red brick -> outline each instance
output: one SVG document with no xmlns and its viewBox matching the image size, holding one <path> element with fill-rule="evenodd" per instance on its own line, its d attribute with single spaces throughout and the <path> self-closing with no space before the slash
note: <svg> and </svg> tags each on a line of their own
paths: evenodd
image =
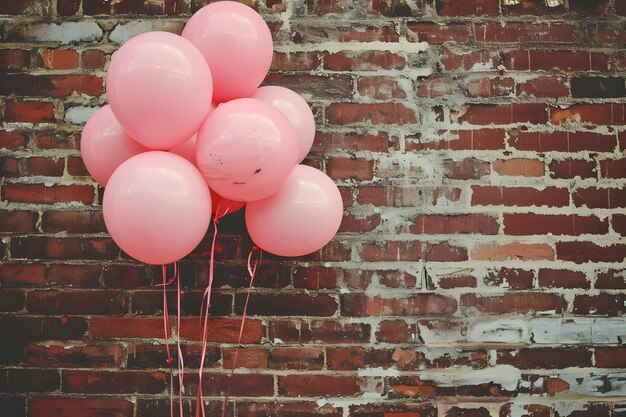
<svg viewBox="0 0 626 417">
<path fill-rule="evenodd" d="M 626 90 L 625 79 L 620 77 L 573 77 L 570 82 L 571 82 L 572 97 L 581 98 L 617 98 L 626 96 Z"/>
<path fill-rule="evenodd" d="M 461 294 L 461 305 L 463 310 L 470 313 L 472 309 L 478 309 L 480 312 L 502 314 L 503 313 L 518 313 L 525 314 L 533 311 L 540 312 L 554 311 L 556 313 L 560 313 L 566 305 L 566 302 L 561 295 L 546 293 L 511 293 L 502 295 L 484 296 L 478 296 L 475 294 Z"/>
<path fill-rule="evenodd" d="M 124 355 L 124 348 L 120 345 L 91 345 L 85 344 L 71 345 L 67 345 L 63 343 L 46 342 L 37 344 L 30 344 L 25 347 L 25 356 L 24 360 L 27 365 L 31 366 L 52 367 L 81 367 L 98 368 L 107 367 L 111 368 L 121 366 Z"/>
<path fill-rule="evenodd" d="M 539 215 L 530 213 L 526 214 L 510 214 L 504 214 L 504 233 L 510 235 L 544 235 L 548 234 L 559 235 L 569 235 L 578 236 L 584 234 L 604 234 L 608 233 L 608 221 L 605 219 L 602 220 L 595 216 L 565 215 Z"/>
<path fill-rule="evenodd" d="M 40 75 L 18 74 L 0 74 L 0 94 L 9 94 L 13 93 L 18 95 L 44 97 L 48 96 L 55 97 L 66 97 L 70 95 L 74 92 L 91 96 L 100 96 L 103 92 L 103 80 L 101 77 L 94 75 L 74 74 L 70 75 Z"/>
<path fill-rule="evenodd" d="M 302 321 L 284 321 L 271 321 L 269 327 L 269 336 L 270 340 L 279 339 L 286 343 L 330 343 L 335 344 L 340 343 L 359 344 L 369 342 L 370 338 L 371 328 L 369 324 L 361 323 L 341 323 L 336 321 L 326 320 L 314 320 L 310 323 Z"/>
<path fill-rule="evenodd" d="M 561 77 L 555 76 L 538 76 L 538 77 L 531 79 L 517 85 L 516 92 L 518 96 L 543 97 L 557 98 L 564 97 L 568 97 L 570 94 L 570 90 L 567 84 L 567 80 Z"/>
<path fill-rule="evenodd" d="M 451 314 L 455 312 L 457 308 L 457 304 L 454 299 L 435 294 L 418 294 L 405 298 L 385 298 L 377 296 L 368 296 L 364 294 L 345 294 L 341 296 L 341 311 L 343 316 L 381 316 L 398 315 L 409 316 L 414 315 L 447 314 Z"/>
<path fill-rule="evenodd" d="M 0 390 L 4 393 L 53 392 L 58 390 L 60 385 L 59 370 L 25 369 L 11 369 L 6 371 L 6 380 L 0 379 Z"/>
<path fill-rule="evenodd" d="M 416 234 L 445 234 L 476 233 L 489 235 L 498 234 L 499 224 L 496 218 L 482 214 L 468 214 L 466 215 L 419 215 L 413 219 L 413 223 L 409 228 L 409 232 Z"/>
<path fill-rule="evenodd" d="M 610 125 L 622 125 L 626 124 L 626 113 L 624 104 L 605 104 L 588 104 L 574 105 L 564 109 L 560 108 L 551 108 L 551 123 L 555 125 L 559 125 L 567 121 L 587 124 Z"/>
<path fill-rule="evenodd" d="M 555 131 L 550 133 L 542 132 L 527 132 L 515 129 L 510 132 L 509 144 L 518 150 L 542 152 L 554 151 L 571 152 L 585 151 L 608 152 L 613 152 L 617 144 L 617 140 L 614 134 L 610 135 L 588 132 L 575 132 Z"/>
<path fill-rule="evenodd" d="M 381 186 L 362 186 L 359 188 L 358 199 L 359 204 L 372 204 L 376 206 L 407 207 L 412 207 L 421 204 L 436 206 L 437 202 L 441 199 L 453 202 L 459 200 L 461 193 L 461 189 L 453 187 L 437 187 L 421 189 L 418 187 L 411 187 L 391 186 L 387 187 Z"/>
<path fill-rule="evenodd" d="M 505 288 L 510 288 L 514 290 L 532 289 L 535 274 L 531 271 L 522 269 L 506 268 L 500 268 L 496 270 L 491 270 L 484 279 L 485 285 L 489 286 Z"/>
<path fill-rule="evenodd" d="M 361 389 L 357 377 L 353 376 L 337 376 L 297 374 L 293 375 L 280 376 L 278 379 L 278 389 L 279 395 L 288 397 L 301 396 L 311 397 L 340 396 L 352 396 L 361 393 Z"/>
<path fill-rule="evenodd" d="M 324 366 L 324 349 L 319 347 L 305 347 L 299 348 L 275 348 L 270 351 L 269 356 L 269 368 L 274 369 L 303 370 L 321 370 Z"/>
<path fill-rule="evenodd" d="M 84 318 L 74 317 L 48 318 L 50 317 L 39 318 L 29 317 L 6 317 L 0 317 L 0 331 L 4 334 L 10 334 L 19 340 L 74 340 L 83 338 L 87 329 L 87 324 Z"/>
<path fill-rule="evenodd" d="M 0 148 L 5 148 L 10 149 L 19 148 L 25 146 L 28 140 L 26 136 L 20 132 L 14 131 L 0 131 Z"/>
<path fill-rule="evenodd" d="M 542 70 L 547 71 L 555 69 L 568 72 L 579 71 L 607 70 L 608 66 L 608 56 L 602 53 L 577 51 L 555 51 L 532 50 L 528 51 L 509 51 L 505 52 L 504 64 L 507 69 L 512 70 L 520 70 L 524 71 L 531 70 Z"/>
<path fill-rule="evenodd" d="M 541 287 L 550 288 L 589 288 L 590 286 L 585 274 L 583 272 L 559 269 L 545 269 L 541 268 L 538 273 L 538 282 Z"/>
<path fill-rule="evenodd" d="M 268 416 L 293 417 L 313 417 L 318 416 L 322 412 L 324 416 L 331 417 L 343 417 L 343 409 L 340 407 L 335 407 L 329 404 L 320 407 L 317 403 L 312 401 L 304 402 L 271 402 L 267 403 L 263 402 L 243 402 L 237 401 L 237 410 L 240 415 L 250 417 L 264 417 Z M 219 407 L 215 413 L 220 415 L 222 405 L 220 401 Z"/>
<path fill-rule="evenodd" d="M 499 0 L 477 0 L 469 3 L 463 0 L 442 0 L 437 3 L 437 13 L 441 16 L 478 16 L 482 15 L 495 16 L 499 15 Z"/>
<path fill-rule="evenodd" d="M 329 114 L 328 119 L 331 124 L 342 125 L 363 122 L 369 122 L 375 124 L 412 124 L 417 123 L 417 117 L 415 111 L 399 103 L 360 104 L 354 103 L 332 103 L 328 110 Z"/>
<path fill-rule="evenodd" d="M 570 367 L 585 367 L 592 366 L 591 358 L 593 353 L 589 350 L 580 348 L 524 348 L 516 351 L 498 351 L 497 358 L 497 363 L 502 364 L 512 365 L 520 369 L 562 369 Z"/>
<path fill-rule="evenodd" d="M 626 312 L 626 294 L 600 294 L 598 295 L 576 295 L 573 304 L 573 314 L 586 315 L 597 315 L 620 316 Z"/>
<path fill-rule="evenodd" d="M 22 233 L 29 232 L 36 232 L 36 223 L 38 219 L 38 214 L 35 212 L 23 210 L 0 210 L 0 232 Z"/>
<path fill-rule="evenodd" d="M 116 315 L 128 312 L 129 299 L 123 292 L 103 291 L 64 291 L 33 291 L 28 293 L 26 308 L 29 312 L 37 314 L 79 314 L 102 315 Z"/>
<path fill-rule="evenodd" d="M 390 145 L 388 133 L 378 132 L 374 134 L 346 133 L 336 132 L 323 132 L 317 131 L 312 150 L 312 153 L 322 153 L 337 149 L 342 149 L 346 151 L 360 151 L 387 152 Z"/>
<path fill-rule="evenodd" d="M 46 232 L 56 233 L 65 231 L 69 233 L 90 233 L 107 232 L 105 227 L 101 211 L 45 211 L 42 217 L 42 229 Z"/>
<path fill-rule="evenodd" d="M 337 304 L 333 298 L 327 294 L 320 294 L 313 296 L 301 293 L 279 294 L 251 294 L 248 309 L 248 315 L 253 316 L 257 315 L 268 316 L 295 316 L 299 315 L 308 316 L 332 316 L 336 312 Z M 236 297 L 235 304 L 235 312 L 242 315 L 245 299 L 245 294 L 241 294 Z"/>
<path fill-rule="evenodd" d="M 499 105 L 485 104 L 472 104 L 468 105 L 466 111 L 458 116 L 458 121 L 477 125 L 500 124 L 521 123 L 542 124 L 547 122 L 547 111 L 545 105 L 538 103 L 526 103 L 524 104 L 503 104 Z"/>
<path fill-rule="evenodd" d="M 133 0 L 121 0 L 117 2 L 103 2 L 100 0 L 83 0 L 83 11 L 85 15 L 99 15 L 136 14 L 161 15 L 177 15 L 190 12 L 186 2 L 179 0 L 165 0 L 159 3 L 152 3 Z"/>
<path fill-rule="evenodd" d="M 591 187 L 589 188 L 580 188 L 573 191 L 573 198 L 574 204 L 578 207 L 585 206 L 589 208 L 617 208 L 626 207 L 626 190 L 621 188 L 599 188 Z"/>
<path fill-rule="evenodd" d="M 609 159 L 600 161 L 601 175 L 605 178 L 612 178 L 621 179 L 626 178 L 626 158 L 621 158 L 623 159 L 611 160 Z"/>
<path fill-rule="evenodd" d="M 82 417 L 100 417 L 104 416 L 119 417 L 133 417 L 133 405 L 130 401 L 113 399 L 73 398 L 36 397 L 31 400 L 29 404 L 31 415 L 39 417 L 73 417 L 79 415 Z"/>
<path fill-rule="evenodd" d="M 442 134 L 438 140 L 433 142 L 420 142 L 410 137 L 406 137 L 406 151 L 437 150 L 497 150 L 504 149 L 504 139 L 505 131 L 501 129 L 494 129 L 482 128 L 477 130 L 465 130 L 445 132 L 445 136 Z"/>
<path fill-rule="evenodd" d="M 601 289 L 626 289 L 626 272 L 622 270 L 616 269 L 610 269 L 604 272 L 598 272 L 595 283 L 594 287 Z"/>
<path fill-rule="evenodd" d="M 556 242 L 557 260 L 571 261 L 578 264 L 590 262 L 623 262 L 626 257 L 626 244 L 617 244 L 601 246 L 593 242 L 579 241 L 573 242 Z"/>
<path fill-rule="evenodd" d="M 448 159 L 443 160 L 443 169 L 444 178 L 465 180 L 470 179 L 479 179 L 489 174 L 490 170 L 490 164 L 485 161 L 473 158 L 465 158 L 459 161 Z"/>
<path fill-rule="evenodd" d="M 94 199 L 94 190 L 93 186 L 87 185 L 55 185 L 47 186 L 44 184 L 5 184 L 2 189 L 2 200 L 20 203 L 50 204 L 59 203 L 79 202 L 85 204 L 91 204 Z"/>
<path fill-rule="evenodd" d="M 335 158 L 327 160 L 327 174 L 334 179 L 346 179 L 369 180 L 373 179 L 373 161 L 360 158 Z"/>
<path fill-rule="evenodd" d="M 572 179 L 578 177 L 582 179 L 595 178 L 596 175 L 595 170 L 596 166 L 595 161 L 567 159 L 562 161 L 554 160 L 549 163 L 550 176 L 553 178 L 568 179 Z"/>
<path fill-rule="evenodd" d="M 4 397 L 0 397 L 0 410 L 1 410 L 8 415 L 18 417 L 26 417 L 26 398 L 2 396 Z"/>
<path fill-rule="evenodd" d="M 569 193 L 566 188 L 550 187 L 546 187 L 541 190 L 533 188 L 523 187 L 493 186 L 481 186 L 477 185 L 472 187 L 472 205 L 483 205 L 488 206 L 493 205 L 516 206 L 536 206 L 563 207 L 569 205 Z"/>
<path fill-rule="evenodd" d="M 70 16 L 74 15 L 78 12 L 81 0 L 57 0 L 57 9 L 58 13 L 62 16 Z"/>
<path fill-rule="evenodd" d="M 433 262 L 441 262 L 460 261 L 467 260 L 467 251 L 464 247 L 452 246 L 445 242 L 437 244 L 424 244 L 414 241 L 410 242 L 394 241 L 388 241 L 380 244 L 370 243 L 364 243 L 362 246 L 362 260 L 375 262 L 388 261 L 414 261 L 423 260 Z"/>
<path fill-rule="evenodd" d="M 43 259 L 115 259 L 118 255 L 119 251 L 111 239 L 101 238 L 81 239 L 83 238 L 62 238 L 42 236 L 29 236 L 31 237 L 13 238 L 11 244 L 11 253 L 14 258 Z"/>
<path fill-rule="evenodd" d="M 353 22 L 349 25 L 343 25 L 339 20 L 330 25 L 320 25 L 318 21 L 314 24 L 306 24 L 298 22 L 297 24 L 292 23 L 292 39 L 295 44 L 304 43 L 311 44 L 327 42 L 373 42 L 377 41 L 382 42 L 399 42 L 399 36 L 393 25 L 384 23 L 373 25 L 368 25 L 365 23 Z"/>
<path fill-rule="evenodd" d="M 0 281 L 5 285 L 17 284 L 20 285 L 39 285 L 43 284 L 45 277 L 45 265 L 29 264 L 17 264 L 5 263 L 0 266 Z"/>
<path fill-rule="evenodd" d="M 361 96 L 369 97 L 377 100 L 396 98 L 406 98 L 407 96 L 406 85 L 410 86 L 412 82 L 406 78 L 399 78 L 384 76 L 373 76 L 369 77 L 359 77 L 357 90 Z"/>
<path fill-rule="evenodd" d="M 8 101 L 5 105 L 4 120 L 8 122 L 20 122 L 43 123 L 47 123 L 54 122 L 55 118 L 54 113 L 54 104 L 49 102 L 35 102 L 37 101 L 20 102 Z"/>
<path fill-rule="evenodd" d="M 513 78 L 505 77 L 500 77 L 498 78 L 483 78 L 473 79 L 467 82 L 467 90 L 469 95 L 473 97 L 490 97 L 509 96 L 515 93 L 515 81 Z"/>
<path fill-rule="evenodd" d="M 113 394 L 140 393 L 153 394 L 160 393 L 165 390 L 165 374 L 161 372 L 116 371 L 118 372 L 99 371 L 68 370 L 63 372 L 62 388 L 64 392 L 72 393 L 95 394 L 111 393 Z"/>
<path fill-rule="evenodd" d="M 508 176 L 516 176 L 535 177 L 544 175 L 544 164 L 541 160 L 531 159 L 516 158 L 518 159 L 498 160 L 493 162 L 493 168 L 499 175 Z"/>
<path fill-rule="evenodd" d="M 514 259 L 517 260 L 554 260 L 554 252 L 551 246 L 545 243 L 521 243 L 517 242 L 500 244 L 495 242 L 477 244 L 471 251 L 471 258 L 474 260 L 493 260 L 501 261 Z"/>
<path fill-rule="evenodd" d="M 22 290 L 16 289 L 0 289 L 0 312 L 15 312 L 23 310 L 25 298 L 25 294 Z"/>
<path fill-rule="evenodd" d="M 328 53 L 324 55 L 324 68 L 328 70 L 341 71 L 364 71 L 387 70 L 402 70 L 405 66 L 405 59 L 400 55 L 385 51 L 348 52 L 344 51 L 335 53 Z"/>
<path fill-rule="evenodd" d="M 239 349 L 237 356 L 237 368 L 258 369 L 268 369 L 268 357 L 269 353 L 266 349 L 250 347 L 249 348 Z M 229 349 L 224 349 L 224 356 L 223 367 L 227 369 L 233 369 L 235 354 L 237 348 L 231 348 Z M 185 364 L 188 363 L 186 356 L 185 358 Z"/>
<path fill-rule="evenodd" d="M 82 68 L 90 70 L 97 69 L 104 69 L 105 64 L 106 60 L 106 54 L 102 51 L 94 49 L 89 49 L 91 50 L 86 50 L 81 53 L 81 58 Z"/>
<path fill-rule="evenodd" d="M 368 232 L 374 230 L 380 226 L 381 222 L 381 215 L 378 213 L 376 213 L 371 215 L 362 217 L 363 216 L 357 216 L 353 214 L 344 214 L 343 220 L 339 229 L 339 232 L 357 233 L 361 233 Z"/>
<path fill-rule="evenodd" d="M 495 71 L 501 63 L 500 57 L 495 51 L 488 49 L 473 49 L 465 51 L 454 50 L 444 47 L 442 53 L 440 61 L 446 71 L 456 71 L 460 70 L 476 72 Z"/>
<path fill-rule="evenodd" d="M 596 347 L 594 350 L 595 366 L 602 368 L 626 368 L 626 347 Z"/>
<path fill-rule="evenodd" d="M 46 280 L 51 284 L 74 286 L 79 287 L 99 287 L 100 285 L 99 281 L 101 274 L 101 267 L 98 265 L 83 265 L 73 264 L 69 265 L 59 264 L 54 264 L 49 267 Z"/>
<path fill-rule="evenodd" d="M 366 289 L 371 279 L 372 271 L 356 271 L 343 268 L 334 268 L 309 266 L 311 267 L 299 267 L 293 271 L 293 286 L 297 288 L 318 289 L 346 287 L 351 288 Z"/>
<path fill-rule="evenodd" d="M 270 73 L 265 80 L 266 84 L 279 85 L 291 89 L 302 95 L 309 95 L 314 98 L 336 99 L 347 99 L 352 98 L 353 92 L 352 81 L 352 77 L 348 75 L 338 74 L 326 75 L 301 73 L 299 74 L 284 74 Z"/>
<path fill-rule="evenodd" d="M 55 70 L 66 69 L 77 69 L 79 56 L 77 51 L 73 50 L 43 50 L 38 57 L 38 65 L 42 68 Z"/>
<path fill-rule="evenodd" d="M 407 37 L 410 42 L 425 42 L 429 44 L 440 44 L 449 41 L 455 41 L 461 43 L 466 43 L 470 35 L 470 29 L 468 25 L 464 24 L 459 24 L 449 23 L 445 25 L 441 25 L 432 23 L 416 22 L 407 22 Z"/>
<path fill-rule="evenodd" d="M 362 405 L 358 405 L 351 407 L 351 417 L 369 417 L 373 416 L 396 417 L 436 417 L 438 412 L 433 404 L 425 402 L 404 401 L 399 403 L 395 402 L 378 403 L 374 403 Z"/>
<path fill-rule="evenodd" d="M 28 15 L 43 15 L 49 9 L 50 5 L 49 6 L 50 0 L 14 0 L 16 1 L 4 2 L 0 3 L 0 14 L 19 15 L 23 14 Z"/>
<path fill-rule="evenodd" d="M 319 67 L 321 61 L 317 53 L 309 52 L 302 52 L 280 53 L 276 52 L 273 56 L 271 69 L 281 71 L 298 71 L 313 70 Z"/>
<path fill-rule="evenodd" d="M 65 166 L 65 162 L 63 158 L 55 158 L 57 159 L 43 157 L 17 158 L 5 157 L 1 163 L 1 171 L 4 176 L 9 177 L 40 176 L 52 176 L 59 177 L 63 175 Z"/>
<path fill-rule="evenodd" d="M 379 342 L 398 343 L 409 342 L 411 338 L 411 333 L 415 330 L 414 326 L 410 326 L 403 320 L 385 320 L 380 323 L 376 332 L 376 338 Z"/>
<path fill-rule="evenodd" d="M 421 97 L 434 98 L 446 96 L 454 94 L 459 88 L 458 81 L 450 77 L 437 77 L 433 77 L 418 79 L 417 82 L 416 96 Z"/>
<path fill-rule="evenodd" d="M 479 42 L 506 42 L 526 44 L 531 43 L 579 43 L 582 39 L 581 33 L 577 25 L 562 23 L 527 23 L 507 22 L 506 24 L 496 23 L 491 23 L 476 25 L 475 29 L 476 37 Z"/>
<path fill-rule="evenodd" d="M 7 70 L 15 70 L 20 71 L 28 69 L 30 66 L 31 55 L 31 51 L 27 50 L 17 49 L 4 49 L 0 51 L 0 68 Z"/>
</svg>

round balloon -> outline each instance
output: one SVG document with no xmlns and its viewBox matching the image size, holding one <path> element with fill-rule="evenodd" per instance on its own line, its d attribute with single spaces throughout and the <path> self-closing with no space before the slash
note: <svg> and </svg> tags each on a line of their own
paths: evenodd
<svg viewBox="0 0 626 417">
<path fill-rule="evenodd" d="M 113 56 L 107 73 L 106 84 L 106 93 L 111 109 L 128 134 L 146 147 L 159 150 L 169 150 L 188 140 L 200 127 L 210 110 L 213 87 L 210 70 L 203 56 L 189 41 L 175 34 L 164 32 L 149 32 L 134 37 L 122 46 Z"/>
<path fill-rule="evenodd" d="M 311 109 L 304 99 L 297 93 L 289 89 L 278 86 L 265 86 L 257 89 L 251 97 L 269 104 L 276 108 L 283 113 L 292 124 L 296 132 L 298 140 L 298 162 L 302 162 L 309 152 L 313 144 L 315 135 L 315 121 Z"/>
<path fill-rule="evenodd" d="M 212 207 L 212 213 L 213 215 L 217 214 L 217 218 L 220 218 L 226 215 L 231 214 L 239 210 L 245 206 L 245 202 L 233 201 L 225 198 L 219 195 L 212 190 L 211 189 Z"/>
<path fill-rule="evenodd" d="M 170 150 L 169 152 L 180 156 L 191 162 L 194 166 L 197 165 L 196 158 L 196 148 L 195 150 L 196 142 L 196 137 L 195 133 L 191 138 L 182 144 Z"/>
<path fill-rule="evenodd" d="M 112 175 L 105 190 L 103 200 L 103 212 L 105 224 L 112 238 L 123 251 L 137 260 L 150 264 L 166 264 L 174 262 L 190 253 L 200 242 L 207 231 L 210 222 L 211 204 L 210 192 L 206 183 L 197 169 L 182 157 L 168 152 L 150 151 L 133 157 L 122 164 Z"/>
<path fill-rule="evenodd" d="M 243 4 L 231 1 L 219 1 L 208 5 L 202 8 L 191 17 L 184 28 L 182 36 L 194 44 L 203 54 L 211 69 L 214 82 L 214 101 L 223 102 L 238 98 L 249 97 L 260 84 L 265 77 L 271 65 L 273 50 L 271 31 L 261 16 L 251 8 Z"/>
<path fill-rule="evenodd" d="M 244 98 L 230 101 L 222 104 L 212 112 L 198 132 L 196 147 L 197 164 L 212 190 L 230 200 L 247 202 L 262 199 L 278 191 L 287 178 L 288 174 L 297 163 L 297 141 L 294 129 L 289 122 L 278 110 L 267 104 L 255 99 Z"/>
<path fill-rule="evenodd" d="M 87 122 L 82 132 L 80 145 L 82 159 L 89 173 L 101 186 L 106 186 L 111 175 L 119 165 L 131 157 L 149 150 L 128 136 L 113 114 L 108 104 L 96 112 Z"/>
<path fill-rule="evenodd" d="M 248 231 L 254 243 L 262 249 L 275 255 L 292 257 L 305 255 L 319 250 L 331 240 L 338 230 L 342 220 L 343 208 L 341 195 L 336 185 L 326 174 L 310 166 L 298 165 L 292 171 L 283 187 L 275 194 L 265 199 L 253 202 L 247 204 L 245 219 Z"/>
</svg>

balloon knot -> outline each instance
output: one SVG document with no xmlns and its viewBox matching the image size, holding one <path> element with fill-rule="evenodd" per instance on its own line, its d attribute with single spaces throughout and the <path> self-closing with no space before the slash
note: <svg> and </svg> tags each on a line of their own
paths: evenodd
<svg viewBox="0 0 626 417">
<path fill-rule="evenodd" d="M 167 364 L 171 364 L 173 362 L 173 358 L 169 357 L 171 358 L 167 358 L 166 361 Z"/>
</svg>

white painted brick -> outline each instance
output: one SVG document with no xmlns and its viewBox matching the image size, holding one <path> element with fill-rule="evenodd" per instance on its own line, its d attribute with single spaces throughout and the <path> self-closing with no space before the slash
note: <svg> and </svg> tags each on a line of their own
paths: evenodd
<svg viewBox="0 0 626 417">
<path fill-rule="evenodd" d="M 420 372 L 420 380 L 425 381 L 434 381 L 438 386 L 453 387 L 494 383 L 500 385 L 504 390 L 511 391 L 516 390 L 521 377 L 521 371 L 513 366 L 507 365 L 500 365 L 477 370 L 465 368 L 443 369 L 424 370 Z"/>
<path fill-rule="evenodd" d="M 20 27 L 17 31 L 18 37 L 23 40 L 30 41 L 53 42 L 59 42 L 63 44 L 67 44 L 77 42 L 92 42 L 100 40 L 103 36 L 103 32 L 99 25 L 93 21 L 81 21 L 77 22 L 65 22 L 58 24 L 36 24 Z"/>
<path fill-rule="evenodd" d="M 464 334 L 465 332 L 464 323 L 448 321 L 443 321 L 436 324 L 441 324 L 441 326 L 437 325 L 437 326 L 427 325 L 421 322 L 418 325 L 420 336 L 425 344 L 433 344 L 446 343 L 463 342 L 466 338 Z M 430 322 L 431 324 L 436 322 Z"/>
<path fill-rule="evenodd" d="M 626 396 L 626 372 L 613 372 L 611 373 L 588 373 L 582 374 L 578 373 L 566 374 L 560 374 L 559 378 L 567 382 L 570 386 L 569 391 L 573 392 L 581 396 Z"/>
<path fill-rule="evenodd" d="M 622 343 L 626 338 L 626 318 L 543 318 L 531 320 L 531 327 L 534 342 L 540 344 L 579 344 L 590 343 L 609 344 Z"/>
<path fill-rule="evenodd" d="M 527 323 L 520 319 L 497 319 L 487 321 L 479 320 L 475 320 L 469 324 L 467 335 L 468 341 L 472 342 L 483 343 L 495 342 L 496 343 L 529 343 L 529 333 Z"/>
<path fill-rule="evenodd" d="M 74 124 L 78 125 L 86 123 L 89 119 L 99 108 L 97 107 L 76 106 L 68 108 L 65 113 L 65 121 Z"/>
<path fill-rule="evenodd" d="M 160 31 L 171 32 L 176 34 L 180 34 L 185 23 L 181 21 L 157 21 L 137 20 L 129 22 L 118 24 L 111 32 L 109 36 L 109 40 L 114 43 L 121 44 L 133 37 L 146 32 L 155 31 Z"/>
</svg>

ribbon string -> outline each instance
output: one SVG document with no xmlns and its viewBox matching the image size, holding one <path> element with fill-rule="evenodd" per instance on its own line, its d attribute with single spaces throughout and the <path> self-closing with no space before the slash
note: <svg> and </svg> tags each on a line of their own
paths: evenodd
<svg viewBox="0 0 626 417">
<path fill-rule="evenodd" d="M 221 417 L 225 417 L 227 407 L 232 385 L 233 376 L 237 366 L 238 357 L 244 329 L 250 295 L 257 269 L 262 260 L 262 250 L 255 245 L 248 255 L 247 266 L 248 272 L 250 276 L 250 282 L 248 287 L 247 294 L 242 314 L 242 318 L 240 326 L 237 345 L 235 351 L 232 365 L 229 376 L 227 388 L 223 404 Z M 259 254 L 252 267 L 252 257 L 257 250 Z"/>
<path fill-rule="evenodd" d="M 166 362 L 169 368 L 170 382 L 169 398 L 170 408 L 170 417 L 174 417 L 174 411 L 173 390 L 174 386 L 173 381 L 173 368 L 172 364 L 173 360 L 170 349 L 169 342 L 170 327 L 169 320 L 169 314 L 166 288 L 176 279 L 178 267 L 176 262 L 173 267 L 174 269 L 174 273 L 172 278 L 167 278 L 167 269 L 166 265 L 162 265 L 162 272 L 163 284 L 157 284 L 157 286 L 162 286 L 163 290 L 163 309 L 164 337 L 167 357 Z"/>
</svg>

